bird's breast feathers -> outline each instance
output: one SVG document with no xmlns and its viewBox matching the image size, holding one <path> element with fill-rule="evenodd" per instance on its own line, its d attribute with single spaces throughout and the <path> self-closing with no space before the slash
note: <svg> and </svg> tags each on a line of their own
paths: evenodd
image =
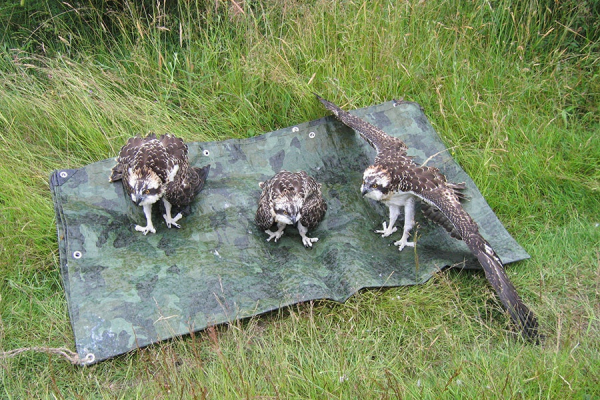
<svg viewBox="0 0 600 400">
<path fill-rule="evenodd" d="M 396 192 L 390 191 L 386 196 L 382 196 L 381 201 L 389 205 L 404 206 L 410 198 L 414 197 L 416 195 L 412 192 Z"/>
</svg>

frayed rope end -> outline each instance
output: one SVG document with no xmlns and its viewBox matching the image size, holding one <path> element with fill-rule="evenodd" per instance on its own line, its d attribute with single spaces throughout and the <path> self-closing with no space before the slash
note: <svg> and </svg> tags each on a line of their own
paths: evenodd
<svg viewBox="0 0 600 400">
<path fill-rule="evenodd" d="M 88 353 L 84 358 L 80 358 L 78 354 L 66 348 L 33 347 L 25 347 L 4 352 L 0 353 L 0 359 L 5 359 L 14 357 L 22 353 L 29 351 L 40 352 L 48 354 L 56 354 L 61 356 L 68 360 L 71 363 L 75 365 L 89 365 L 95 361 L 95 357 L 93 353 Z"/>
</svg>

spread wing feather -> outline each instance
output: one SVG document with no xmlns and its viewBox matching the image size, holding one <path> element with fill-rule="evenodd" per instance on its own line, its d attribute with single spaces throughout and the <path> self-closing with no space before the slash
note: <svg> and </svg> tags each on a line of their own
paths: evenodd
<svg viewBox="0 0 600 400">
<path fill-rule="evenodd" d="M 500 259 L 493 249 L 480 233 L 477 224 L 464 209 L 460 203 L 458 197 L 452 187 L 446 186 L 434 190 L 414 194 L 429 204 L 437 208 L 447 222 L 451 223 L 454 231 L 458 234 L 477 258 L 484 270 L 486 277 L 497 294 L 500 300 L 525 336 L 534 342 L 539 342 L 539 328 L 537 320 L 533 312 L 524 304 L 507 275 Z"/>
<path fill-rule="evenodd" d="M 356 131 L 377 151 L 378 155 L 387 147 L 393 146 L 396 151 L 404 152 L 407 148 L 406 144 L 401 140 L 388 135 L 380 129 L 365 121 L 343 110 L 333 103 L 315 94 L 318 100 L 339 119 L 345 124 Z"/>
<path fill-rule="evenodd" d="M 435 206 L 427 202 L 423 202 L 421 206 L 421 210 L 424 216 L 433 222 L 441 226 L 455 239 L 462 240 L 460 233 L 456 228 L 452 222 L 448 220 L 442 212 Z M 466 187 L 465 183 L 457 184 L 448 183 L 448 186 L 452 189 L 459 200 L 464 199 L 464 195 L 462 192 Z"/>
</svg>

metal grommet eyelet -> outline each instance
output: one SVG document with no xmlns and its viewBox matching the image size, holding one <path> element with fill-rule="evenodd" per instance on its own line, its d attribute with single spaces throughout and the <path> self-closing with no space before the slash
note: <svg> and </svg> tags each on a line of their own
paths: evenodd
<svg viewBox="0 0 600 400">
<path fill-rule="evenodd" d="M 92 353 L 88 353 L 85 357 L 83 361 L 83 362 L 87 364 L 91 363 L 95 361 L 95 355 Z"/>
<path fill-rule="evenodd" d="M 68 177 L 68 173 L 65 171 L 61 171 L 59 174 L 60 177 L 62 178 L 66 178 Z"/>
<path fill-rule="evenodd" d="M 315 138 L 316 134 L 314 131 L 309 133 L 309 138 Z"/>
<path fill-rule="evenodd" d="M 73 258 L 78 259 L 79 259 L 83 256 L 82 255 L 81 251 L 74 251 L 72 255 L 73 255 Z"/>
<path fill-rule="evenodd" d="M 209 156 L 210 154 L 209 150 L 204 150 L 203 153 L 204 156 Z"/>
<path fill-rule="evenodd" d="M 297 127 L 293 127 L 292 130 L 292 132 L 298 132 L 299 130 L 299 128 Z"/>
</svg>

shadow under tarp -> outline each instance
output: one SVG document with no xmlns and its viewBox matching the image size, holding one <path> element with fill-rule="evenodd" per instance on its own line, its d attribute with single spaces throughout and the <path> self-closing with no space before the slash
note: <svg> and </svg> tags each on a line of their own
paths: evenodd
<svg viewBox="0 0 600 400">
<path fill-rule="evenodd" d="M 157 232 L 146 236 L 134 230 L 135 223 L 144 224 L 143 212 L 124 193 L 121 182 L 109 183 L 108 178 L 115 159 L 104 160 L 76 170 L 58 170 L 51 174 L 51 185 L 56 213 L 61 272 L 78 354 L 85 363 L 96 362 L 162 340 L 204 329 L 208 326 L 255 315 L 299 302 L 317 299 L 345 300 L 362 288 L 423 284 L 437 271 L 449 265 L 476 265 L 476 261 L 462 242 L 453 239 L 441 228 L 429 222 L 417 211 L 418 267 L 412 247 L 400 252 L 391 243 L 400 238 L 400 231 L 385 239 L 374 233 L 387 218 L 387 208 L 362 198 L 360 192 L 362 172 L 374 157 L 374 151 L 353 131 L 330 116 L 248 139 L 203 143 L 189 143 L 190 163 L 194 166 L 212 165 L 205 188 L 191 205 L 191 214 L 181 220 L 182 229 L 168 229 L 155 204 L 153 219 Z M 510 236 L 493 213 L 470 178 L 453 160 L 417 103 L 387 103 L 351 112 L 406 142 L 418 164 L 437 153 L 426 165 L 438 167 L 452 182 L 467 182 L 465 208 L 478 223 L 483 234 L 506 264 L 530 257 Z M 282 169 L 293 171 L 304 170 L 322 184 L 323 194 L 329 206 L 325 219 L 309 236 L 320 237 L 312 249 L 305 249 L 296 228 L 288 227 L 278 243 L 266 242 L 266 236 L 253 222 L 260 191 L 258 184 Z M 402 227 L 402 215 L 396 225 Z"/>
</svg>

